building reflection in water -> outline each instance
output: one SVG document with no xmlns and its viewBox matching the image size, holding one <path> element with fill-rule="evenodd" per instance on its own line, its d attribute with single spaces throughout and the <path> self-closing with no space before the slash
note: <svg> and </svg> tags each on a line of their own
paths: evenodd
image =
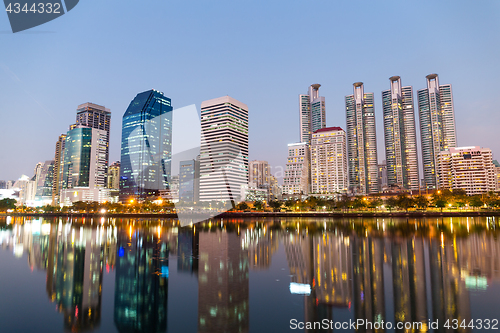
<svg viewBox="0 0 500 333">
<path fill-rule="evenodd" d="M 109 253 L 109 245 L 114 243 L 113 235 L 116 231 L 111 228 L 95 228 L 85 227 L 75 228 L 68 224 L 60 224 L 47 224 L 43 226 L 50 226 L 50 232 L 48 236 L 47 259 L 47 269 L 46 290 L 51 301 L 55 302 L 58 310 L 64 314 L 64 325 L 66 329 L 73 331 L 91 330 L 99 326 L 101 319 L 101 298 L 103 274 L 103 266 L 107 259 L 104 253 Z"/>
<path fill-rule="evenodd" d="M 169 271 L 168 258 L 168 243 L 162 238 L 160 226 L 156 229 L 140 229 L 134 230 L 132 226 L 127 229 L 122 229 L 118 234 L 118 256 L 116 260 L 115 296 L 114 313 L 114 322 L 119 332 L 165 332 L 167 328 L 168 278 Z"/>
<path fill-rule="evenodd" d="M 430 330 L 426 322 L 438 320 L 441 324 L 437 332 L 448 332 L 442 325 L 448 320 L 471 321 L 470 291 L 485 292 L 493 281 L 500 282 L 500 238 L 489 227 L 490 219 L 468 219 L 428 220 L 422 230 L 416 230 L 420 225 L 410 221 L 407 228 L 386 230 L 386 222 L 380 221 L 355 225 L 349 222 L 337 231 L 309 224 L 306 232 L 294 223 L 292 228 L 273 228 L 235 223 L 227 230 L 223 227 L 203 229 L 202 225 L 184 228 L 137 227 L 85 226 L 68 223 L 58 220 L 48 223 L 41 219 L 22 220 L 9 218 L 10 227 L 0 223 L 0 247 L 11 250 L 16 257 L 26 256 L 31 270 L 46 270 L 46 288 L 48 296 L 64 316 L 65 330 L 78 331 L 91 330 L 100 326 L 103 273 L 116 268 L 115 284 L 114 321 L 119 332 L 166 332 L 167 326 L 169 255 L 177 255 L 177 271 L 198 276 L 198 332 L 249 332 L 249 269 L 260 271 L 270 269 L 273 256 L 283 242 L 290 273 L 290 282 L 309 287 L 304 303 L 304 321 L 339 320 L 339 311 L 348 312 L 353 320 L 362 319 L 372 322 L 423 322 L 422 331 Z M 457 332 L 471 332 L 470 328 L 459 328 Z M 382 331 L 361 328 L 357 331 Z M 474 231 L 474 223 L 479 223 L 480 227 Z"/>
<path fill-rule="evenodd" d="M 199 240 L 199 233 L 196 232 L 196 228 L 179 228 L 178 233 L 177 270 L 182 273 L 184 272 L 194 274 L 198 274 Z"/>
<path fill-rule="evenodd" d="M 249 328 L 249 276 L 248 253 L 240 236 L 233 232 L 217 230 L 200 232 L 199 237 L 199 256 L 198 289 L 198 332 L 224 332 L 228 333 L 237 332 L 248 332 Z"/>
</svg>

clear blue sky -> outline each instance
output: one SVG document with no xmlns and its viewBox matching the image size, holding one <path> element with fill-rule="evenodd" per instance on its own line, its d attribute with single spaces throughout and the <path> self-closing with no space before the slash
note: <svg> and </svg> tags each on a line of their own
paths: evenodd
<svg viewBox="0 0 500 333">
<path fill-rule="evenodd" d="M 250 159 L 264 159 L 276 166 L 286 164 L 287 144 L 299 140 L 298 94 L 305 93 L 311 83 L 321 83 L 320 93 L 326 98 L 327 125 L 345 127 L 344 95 L 352 93 L 352 82 L 364 81 L 366 92 L 375 92 L 376 102 L 378 156 L 380 161 L 384 159 L 381 92 L 389 87 L 389 76 L 401 75 L 403 85 L 413 85 L 415 91 L 425 87 L 425 75 L 438 72 L 441 83 L 453 84 L 458 141 L 459 146 L 476 145 L 492 148 L 495 158 L 500 158 L 498 86 L 500 75 L 500 1 L 274 1 L 222 1 L 82 0 L 72 11 L 53 21 L 25 32 L 12 35 L 6 13 L 0 13 L 0 179 L 16 179 L 22 174 L 32 175 L 36 162 L 53 159 L 56 139 L 74 122 L 77 105 L 88 101 L 103 105 L 112 110 L 110 162 L 120 159 L 121 116 L 137 93 L 153 88 L 162 91 L 171 98 L 174 107 L 182 107 L 227 94 L 247 104 L 250 110 Z"/>
</svg>

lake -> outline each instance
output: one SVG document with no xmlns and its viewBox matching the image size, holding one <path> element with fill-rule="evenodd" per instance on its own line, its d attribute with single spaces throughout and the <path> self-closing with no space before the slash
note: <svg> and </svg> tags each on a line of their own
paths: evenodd
<svg viewBox="0 0 500 333">
<path fill-rule="evenodd" d="M 468 217 L 414 219 L 368 218 L 296 218 L 212 219 L 206 222 L 182 227 L 176 219 L 132 218 L 45 218 L 2 216 L 0 222 L 0 332 L 216 332 L 486 332 L 498 330 L 500 302 L 500 250 L 499 219 L 495 217 Z"/>
</svg>

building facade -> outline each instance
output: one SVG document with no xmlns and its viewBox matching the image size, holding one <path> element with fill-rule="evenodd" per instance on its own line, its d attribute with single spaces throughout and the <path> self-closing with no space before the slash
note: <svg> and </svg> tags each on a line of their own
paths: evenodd
<svg viewBox="0 0 500 333">
<path fill-rule="evenodd" d="M 115 162 L 109 166 L 108 171 L 107 188 L 115 190 L 119 190 L 120 178 L 120 163 L 121 162 L 117 161 Z"/>
<path fill-rule="evenodd" d="M 326 122 L 325 99 L 324 97 L 319 96 L 319 92 L 320 84 L 312 84 L 308 90 L 308 94 L 299 95 L 300 119 L 300 141 L 303 142 L 310 143 L 312 133 L 317 130 L 326 127 Z"/>
<path fill-rule="evenodd" d="M 347 193 L 348 187 L 347 169 L 346 138 L 345 131 L 339 127 L 329 127 L 317 130 L 312 134 L 311 151 L 311 189 L 312 193 L 330 194 L 335 193 Z"/>
<path fill-rule="evenodd" d="M 229 96 L 222 97 L 202 102 L 201 107 L 201 128 L 202 134 L 200 152 L 200 191 L 199 195 L 201 201 L 236 201 L 240 199 L 241 186 L 248 185 L 248 107 L 243 103 Z"/>
<path fill-rule="evenodd" d="M 171 175 L 172 129 L 172 111 L 171 100 L 161 92 L 154 90 L 150 90 L 138 94 L 132 101 L 123 116 L 122 125 L 120 180 L 120 200 L 125 201 L 132 197 L 143 199 L 150 196 L 158 196 L 160 191 L 169 190 L 169 183 Z"/>
<path fill-rule="evenodd" d="M 437 158 L 441 151 L 456 147 L 456 136 L 452 89 L 450 84 L 444 85 L 439 85 L 439 79 L 437 74 L 431 74 L 426 76 L 427 82 L 427 88 L 418 90 L 418 100 L 421 140 L 422 156 L 425 187 L 428 189 L 436 189 L 438 184 L 437 169 Z"/>
<path fill-rule="evenodd" d="M 255 160 L 249 162 L 249 187 L 257 187 L 265 186 L 270 184 L 271 168 L 267 161 L 259 161 Z"/>
<path fill-rule="evenodd" d="M 389 79 L 391 85 L 390 89 L 382 92 L 385 146 L 387 173 L 387 182 L 389 187 L 397 187 L 401 189 L 414 190 L 419 190 L 419 175 L 417 149 L 416 131 L 413 96 L 413 90 L 411 86 L 402 87 L 400 76 L 394 76 Z"/>
<path fill-rule="evenodd" d="M 60 204 L 69 205 L 77 201 L 92 201 L 103 202 L 109 200 L 109 191 L 106 190 L 107 170 L 106 152 L 108 145 L 106 131 L 80 125 L 73 126 L 67 133 L 64 152 L 62 171 L 62 178 Z"/>
<path fill-rule="evenodd" d="M 199 176 L 200 178 L 199 169 L 199 161 L 194 159 L 192 160 L 180 161 L 179 174 L 179 201 L 192 203 L 199 201 Z"/>
<path fill-rule="evenodd" d="M 109 162 L 109 149 L 110 129 L 111 113 L 109 109 L 103 106 L 92 103 L 85 103 L 78 106 L 77 110 L 76 121 L 76 125 L 80 125 L 106 131 L 106 136 L 104 140 L 106 142 L 105 159 L 105 178 L 107 182 L 107 170 Z"/>
<path fill-rule="evenodd" d="M 283 183 L 283 195 L 307 195 L 310 190 L 310 172 L 309 174 L 310 152 L 309 145 L 303 141 L 302 143 L 288 144 L 288 154 L 287 161 Z"/>
<path fill-rule="evenodd" d="M 355 82 L 353 86 L 354 93 L 345 97 L 346 107 L 348 164 L 349 166 L 349 175 L 348 177 L 350 193 L 364 195 L 378 192 L 378 168 L 376 138 L 375 112 L 374 103 L 374 97 L 373 93 L 364 93 L 364 87 L 362 82 Z"/>
<path fill-rule="evenodd" d="M 58 139 L 56 143 L 54 165 L 53 172 L 52 195 L 52 205 L 54 206 L 60 204 L 60 192 L 62 188 L 62 177 L 64 152 L 64 148 L 66 140 L 66 134 L 61 134 Z"/>
<path fill-rule="evenodd" d="M 492 153 L 490 149 L 477 146 L 469 147 L 451 148 L 445 151 L 440 152 L 438 156 L 438 184 L 439 188 L 456 189 L 464 189 L 468 195 L 476 195 L 496 190 L 497 184 L 495 170 L 495 166 L 492 159 Z"/>
</svg>

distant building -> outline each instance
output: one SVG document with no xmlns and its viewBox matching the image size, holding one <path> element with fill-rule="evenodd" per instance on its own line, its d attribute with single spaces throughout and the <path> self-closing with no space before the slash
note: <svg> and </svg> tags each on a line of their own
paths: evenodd
<svg viewBox="0 0 500 333">
<path fill-rule="evenodd" d="M 155 90 L 150 90 L 138 94 L 132 101 L 123 116 L 122 127 L 120 182 L 120 201 L 127 201 L 129 197 L 138 197 L 142 199 L 153 196 L 157 196 L 163 191 L 170 189 L 172 140 L 172 111 L 171 100 L 162 93 Z"/>
<path fill-rule="evenodd" d="M 6 181 L 2 180 L 0 180 L 0 189 L 6 189 Z"/>
<path fill-rule="evenodd" d="M 9 180 L 11 181 L 6 181 L 6 189 L 11 189 L 13 186 L 15 182 L 14 180 Z"/>
<path fill-rule="evenodd" d="M 299 95 L 300 113 L 300 141 L 310 144 L 312 133 L 319 129 L 326 127 L 326 122 L 325 99 L 324 97 L 319 96 L 319 92 L 320 84 L 312 84 L 308 90 L 308 94 Z"/>
<path fill-rule="evenodd" d="M 58 139 L 56 143 L 55 155 L 53 171 L 52 196 L 52 205 L 54 206 L 60 204 L 60 194 L 62 187 L 62 180 L 64 160 L 64 150 L 66 139 L 66 134 L 61 134 Z"/>
<path fill-rule="evenodd" d="M 304 142 L 301 143 L 288 144 L 288 153 L 284 179 L 283 184 L 283 195 L 307 195 L 310 190 L 310 173 L 309 175 L 310 152 L 308 144 Z"/>
<path fill-rule="evenodd" d="M 500 192 L 500 164 L 497 160 L 493 160 L 493 162 L 495 169 L 495 176 L 496 186 L 495 190 L 496 192 Z"/>
<path fill-rule="evenodd" d="M 120 178 L 120 162 L 116 161 L 108 167 L 108 171 L 107 188 L 115 190 L 119 190 Z"/>
<path fill-rule="evenodd" d="M 379 191 L 380 192 L 382 192 L 388 186 L 388 182 L 387 169 L 386 160 L 385 160 L 380 164 L 378 165 Z"/>
<path fill-rule="evenodd" d="M 78 125 L 67 132 L 64 151 L 61 193 L 60 203 L 64 205 L 70 205 L 75 202 L 79 201 L 94 202 L 104 202 L 109 200 L 109 190 L 106 189 L 107 183 L 107 162 L 105 156 L 108 147 L 106 131 L 79 125 Z"/>
<path fill-rule="evenodd" d="M 346 146 L 346 138 L 345 131 L 339 127 L 330 127 L 317 130 L 312 134 L 311 151 L 311 193 L 318 193 L 329 194 L 336 193 L 347 193 L 348 185 L 348 177 Z"/>
<path fill-rule="evenodd" d="M 25 205 L 32 206 L 34 203 L 36 191 L 36 183 L 34 179 L 29 177 L 23 174 L 12 186 L 13 189 L 18 192 L 18 199 L 19 197 L 18 203 Z"/>
<path fill-rule="evenodd" d="M 255 160 L 249 162 L 249 186 L 255 187 L 259 187 L 265 185 L 269 185 L 270 183 L 271 170 L 269 163 L 266 161 L 261 161 Z"/>
<path fill-rule="evenodd" d="M 375 119 L 374 97 L 373 93 L 365 93 L 363 83 L 357 82 L 353 84 L 354 93 L 345 97 L 346 110 L 348 163 L 349 169 L 349 192 L 360 195 L 377 193 L 379 189 L 378 182 L 378 168 Z"/>
<path fill-rule="evenodd" d="M 170 182 L 170 187 L 169 189 L 164 191 L 160 191 L 163 198 L 172 202 L 177 203 L 179 200 L 179 196 L 180 184 L 179 177 L 177 174 L 176 176 L 172 176 Z"/>
<path fill-rule="evenodd" d="M 450 84 L 440 85 L 437 74 L 431 74 L 426 76 L 427 82 L 427 89 L 417 90 L 420 123 L 422 155 L 425 184 L 425 188 L 430 189 L 436 189 L 438 184 L 437 173 L 437 160 L 441 151 L 456 147 L 457 142 L 456 135 L 454 112 L 452 93 L 452 89 Z"/>
<path fill-rule="evenodd" d="M 489 191 L 495 191 L 497 185 L 497 181 L 495 175 L 495 166 L 492 160 L 492 154 L 490 149 L 477 146 L 469 147 L 451 148 L 445 151 L 440 152 L 438 156 L 438 180 L 439 188 L 458 189 L 462 189 L 466 191 L 468 195 L 473 195 L 485 193 Z"/>
<path fill-rule="evenodd" d="M 389 186 L 410 190 L 419 190 L 419 177 L 415 120 L 413 94 L 413 88 L 409 86 L 402 87 L 400 76 L 394 76 L 389 79 L 391 87 L 390 90 L 382 91 L 384 126 L 385 148 L 387 175 L 387 182 Z"/>
<path fill-rule="evenodd" d="M 35 198 L 35 205 L 38 206 L 50 205 L 52 202 L 53 177 L 54 175 L 54 160 L 49 161 L 45 161 L 37 171 L 39 171 L 37 175 L 36 186 L 37 186 Z"/>
<path fill-rule="evenodd" d="M 179 201 L 188 202 L 197 202 L 199 199 L 199 161 L 194 159 L 193 160 L 181 161 L 179 171 Z"/>
<path fill-rule="evenodd" d="M 248 107 L 243 103 L 229 96 L 225 96 L 202 102 L 201 107 L 201 126 L 202 134 L 200 152 L 200 201 L 207 201 L 216 200 L 221 201 L 231 201 L 232 203 L 239 198 L 241 186 L 248 184 Z"/>
</svg>

